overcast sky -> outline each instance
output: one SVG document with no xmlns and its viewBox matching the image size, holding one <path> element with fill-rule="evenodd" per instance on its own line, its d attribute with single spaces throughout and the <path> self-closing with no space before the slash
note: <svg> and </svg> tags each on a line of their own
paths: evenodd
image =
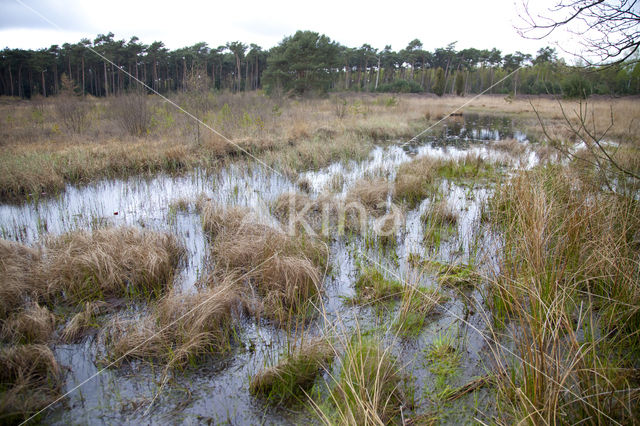
<svg viewBox="0 0 640 426">
<path fill-rule="evenodd" d="M 187 46 L 203 41 L 214 47 L 236 40 L 246 43 L 255 43 L 267 49 L 279 43 L 285 36 L 292 35 L 297 29 L 317 31 L 346 46 L 359 47 L 365 42 L 380 50 L 389 43 L 394 50 L 400 50 L 416 37 L 422 41 L 425 49 L 432 50 L 457 41 L 456 50 L 472 47 L 483 49 L 496 47 L 504 53 L 512 53 L 517 50 L 533 54 L 541 47 L 551 44 L 551 40 L 538 41 L 521 38 L 514 27 L 523 25 L 518 15 L 519 0 L 482 1 L 478 0 L 357 2 L 346 0 L 324 0 L 308 3 L 303 0 L 267 1 L 208 1 L 70 0 L 65 1 L 43 0 L 0 0 L 0 47 L 41 49 L 53 44 L 74 43 L 85 37 L 92 40 L 100 33 L 113 32 L 117 39 L 128 39 L 135 34 L 146 44 L 159 40 L 171 49 Z M 20 3 L 26 4 L 48 19 L 50 23 Z M 553 0 L 536 0 L 546 4 Z"/>
</svg>

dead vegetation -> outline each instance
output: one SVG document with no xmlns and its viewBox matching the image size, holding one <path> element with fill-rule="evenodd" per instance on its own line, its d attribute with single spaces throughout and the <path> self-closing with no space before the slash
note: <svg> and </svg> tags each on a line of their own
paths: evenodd
<svg viewBox="0 0 640 426">
<path fill-rule="evenodd" d="M 348 205 L 352 203 L 361 204 L 370 212 L 378 214 L 383 213 L 386 209 L 387 203 L 387 199 L 392 189 L 390 185 L 387 181 L 380 179 L 373 180 L 361 180 L 355 183 L 348 193 L 345 203 Z"/>
<path fill-rule="evenodd" d="M 39 279 L 39 275 L 37 271 L 37 266 L 41 259 L 41 253 L 38 247 L 32 248 L 21 244 L 0 239 L 0 318 L 5 318 L 13 311 L 18 308 L 30 297 L 36 297 L 43 292 L 45 287 Z"/>
<path fill-rule="evenodd" d="M 260 303 L 252 305 L 263 312 L 253 312 L 257 315 L 262 314 L 282 324 L 292 317 L 307 312 L 309 308 L 308 301 L 320 295 L 322 288 L 322 280 L 327 262 L 327 249 L 325 245 L 305 234 L 291 236 L 271 226 L 257 222 L 248 212 L 235 209 L 226 210 L 210 205 L 203 209 L 203 228 L 210 231 L 213 238 L 211 254 L 215 263 L 214 276 L 221 278 L 230 274 L 245 275 L 249 281 L 249 293 L 259 299 Z"/>
<path fill-rule="evenodd" d="M 410 162 L 402 164 L 398 169 L 395 181 L 394 194 L 394 201 L 400 203 L 405 203 L 411 208 L 415 207 L 423 200 L 435 192 L 437 188 L 433 183 L 436 182 L 437 174 L 438 160 L 426 156 L 415 159 Z"/>
<path fill-rule="evenodd" d="M 14 343 L 47 343 L 54 331 L 55 323 L 55 317 L 46 307 L 40 306 L 37 302 L 33 302 L 13 312 L 3 323 L 0 335 L 3 340 Z"/>
<path fill-rule="evenodd" d="M 222 282 L 210 282 L 208 287 L 195 294 L 171 293 L 153 305 L 149 313 L 140 319 L 126 320 L 116 318 L 107 328 L 106 337 L 108 352 L 108 359 L 117 365 L 133 359 L 156 360 L 165 364 L 166 369 L 185 368 L 199 358 L 206 355 L 223 353 L 229 350 L 235 333 L 233 318 L 234 311 L 241 307 L 243 302 L 238 283 L 232 277 Z"/>
<path fill-rule="evenodd" d="M 331 195 L 324 193 L 320 194 L 317 198 L 313 199 L 307 195 L 294 192 L 289 192 L 281 195 L 272 203 L 272 211 L 274 215 L 281 223 L 284 227 L 285 231 L 290 234 L 298 232 L 310 234 L 315 233 L 327 236 L 330 230 L 336 230 L 336 227 L 342 214 L 342 203 Z"/>
<path fill-rule="evenodd" d="M 373 141 L 397 140 L 410 138 L 458 106 L 456 98 L 439 98 L 404 95 L 398 95 L 392 106 L 380 101 L 387 95 L 373 96 L 352 95 L 345 97 L 345 115 L 336 117 L 334 101 L 321 99 L 305 102 L 267 98 L 258 94 L 235 95 L 224 93 L 207 98 L 202 105 L 195 105 L 186 94 L 176 94 L 176 101 L 196 110 L 206 123 L 224 134 L 246 151 L 240 150 L 154 97 L 145 97 L 146 108 L 137 108 L 136 96 L 106 99 L 68 97 L 46 98 L 39 126 L 32 124 L 32 105 L 27 102 L 10 102 L 0 107 L 0 120 L 7 123 L 0 132 L 2 143 L 0 159 L 0 198 L 14 200 L 37 197 L 43 192 L 52 193 L 63 191 L 65 183 L 84 183 L 95 179 L 165 171 L 173 173 L 199 167 L 214 168 L 229 159 L 252 153 L 278 169 L 293 174 L 299 171 L 322 166 L 338 160 L 363 158 L 370 151 Z M 553 129 L 562 118 L 558 104 L 552 99 L 538 98 L 529 103 L 528 99 L 520 98 L 508 102 L 501 96 L 481 96 L 468 110 L 491 114 L 507 114 L 518 117 L 527 132 L 540 133 L 533 107 L 544 117 L 552 121 L 548 126 Z M 595 117 L 609 117 L 611 107 L 617 119 L 609 136 L 618 138 L 637 133 L 638 105 L 632 99 L 593 100 Z M 135 116 L 135 124 L 125 125 L 111 112 L 111 102 L 122 102 L 124 98 L 137 111 L 124 117 L 128 120 Z M 60 115 L 55 114 L 58 104 L 67 111 Z M 75 135 L 65 134 L 60 128 L 66 128 Z M 74 133 L 83 133 L 80 139 Z"/>
<path fill-rule="evenodd" d="M 62 394 L 63 376 L 62 370 L 55 359 L 53 353 L 47 346 L 39 344 L 30 344 L 28 345 L 16 345 L 0 349 L 0 395 L 0 422 L 5 424 L 22 421 L 56 400 Z"/>
<path fill-rule="evenodd" d="M 161 296 L 167 288 L 172 286 L 174 273 L 185 253 L 184 249 L 173 235 L 166 233 L 146 232 L 130 227 L 100 229 L 92 232 L 78 231 L 47 239 L 45 243 L 46 250 L 42 267 L 46 272 L 47 291 L 52 296 L 61 296 L 66 300 L 77 304 L 92 300 L 104 300 L 109 298 L 138 297 L 148 298 Z"/>
</svg>

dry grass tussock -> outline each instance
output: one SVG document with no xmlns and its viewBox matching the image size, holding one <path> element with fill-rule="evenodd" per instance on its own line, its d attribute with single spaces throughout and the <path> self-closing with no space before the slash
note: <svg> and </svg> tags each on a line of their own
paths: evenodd
<svg viewBox="0 0 640 426">
<path fill-rule="evenodd" d="M 422 200 L 434 193 L 436 189 L 434 185 L 438 175 L 438 169 L 439 160 L 426 156 L 414 159 L 410 162 L 402 164 L 398 169 L 395 181 L 394 192 L 394 201 L 406 203 L 410 207 L 414 207 L 419 204 Z"/>
<path fill-rule="evenodd" d="M 124 361 L 135 359 L 158 360 L 166 364 L 166 369 L 184 368 L 204 355 L 224 352 L 230 349 L 235 332 L 233 322 L 233 312 L 243 305 L 243 299 L 240 293 L 240 287 L 231 275 L 223 282 L 211 280 L 209 287 L 195 294 L 171 293 L 153 305 L 149 313 L 140 319 L 132 320 L 115 319 L 107 328 L 106 335 L 108 358 L 118 364 Z"/>
<path fill-rule="evenodd" d="M 494 149 L 505 152 L 509 153 L 515 157 L 518 157 L 526 151 L 526 145 L 513 138 L 508 139 L 502 139 L 498 141 L 492 142 L 490 146 Z"/>
<path fill-rule="evenodd" d="M 387 181 L 380 179 L 374 180 L 360 180 L 354 184 L 347 194 L 347 197 L 345 202 L 348 206 L 351 203 L 360 203 L 365 206 L 368 211 L 376 213 L 380 213 L 385 211 L 387 203 L 387 199 L 392 189 L 390 185 Z"/>
<path fill-rule="evenodd" d="M 449 203 L 446 199 L 442 199 L 439 201 L 433 201 L 426 212 L 421 216 L 422 222 L 432 222 L 439 226 L 445 226 L 449 225 L 453 226 L 457 225 L 459 217 L 458 213 Z"/>
<path fill-rule="evenodd" d="M 276 404 L 297 402 L 306 400 L 306 395 L 313 385 L 321 369 L 327 369 L 335 354 L 334 348 L 326 339 L 317 338 L 304 341 L 290 353 L 282 357 L 276 365 L 264 369 L 259 372 L 251 379 L 250 386 L 251 393 L 265 397 L 272 403 Z"/>
<path fill-rule="evenodd" d="M 338 220 L 341 213 L 342 204 L 330 194 L 324 193 L 320 194 L 317 198 L 313 199 L 307 195 L 295 192 L 281 194 L 272 204 L 272 212 L 277 219 L 281 222 L 287 232 L 307 232 L 311 231 L 328 235 L 329 231 L 338 224 Z"/>
<path fill-rule="evenodd" d="M 616 421 L 625 425 L 638 419 L 640 395 L 636 390 L 640 384 L 632 369 L 639 356 L 640 298 L 638 268 L 638 230 L 640 226 L 640 211 L 635 200 L 594 190 L 592 185 L 576 178 L 569 170 L 558 167 L 547 167 L 519 173 L 510 183 L 499 188 L 490 204 L 494 225 L 503 230 L 504 239 L 500 254 L 500 265 L 491 281 L 487 297 L 491 304 L 495 329 L 508 329 L 507 322 L 517 323 L 520 331 L 514 336 L 516 351 L 522 362 L 510 365 L 500 387 L 508 415 L 516 421 L 526 420 L 536 423 L 551 423 L 559 417 L 571 422 L 587 418 L 601 424 Z M 498 356 L 505 359 L 511 358 L 498 349 Z"/>
<path fill-rule="evenodd" d="M 43 283 L 39 279 L 39 274 L 33 271 L 41 260 L 41 252 L 38 247 L 32 248 L 21 244 L 0 239 L 0 318 L 6 318 L 10 312 L 19 307 L 23 304 L 25 298 L 39 294 L 43 291 L 44 287 Z"/>
<path fill-rule="evenodd" d="M 176 238 L 169 233 L 149 232 L 130 227 L 100 229 L 92 232 L 78 231 L 47 239 L 44 244 L 46 249 L 42 267 L 46 271 L 48 292 L 53 295 L 63 294 L 66 299 L 78 304 L 90 300 L 102 300 L 110 298 L 135 297 L 156 297 L 172 286 L 174 273 L 185 254 L 185 250 Z"/>
<path fill-rule="evenodd" d="M 21 308 L 14 312 L 3 322 L 0 334 L 3 340 L 15 343 L 46 343 L 50 338 L 54 331 L 55 325 L 55 317 L 46 307 L 40 306 L 36 301 Z"/>
<path fill-rule="evenodd" d="M 246 211 L 241 212 L 236 209 L 222 210 L 214 205 L 203 209 L 203 228 L 216 230 L 211 252 L 215 265 L 214 275 L 221 277 L 231 274 L 245 274 L 249 279 L 250 293 L 259 298 L 264 308 L 263 314 L 282 323 L 294 315 L 306 312 L 309 307 L 307 301 L 320 295 L 324 270 L 327 264 L 327 250 L 325 245 L 304 234 L 293 237 L 273 227 L 258 222 Z M 206 211 L 216 211 L 216 214 L 207 215 Z"/>
<path fill-rule="evenodd" d="M 19 307 L 27 296 L 38 300 L 61 297 L 73 303 L 81 303 L 87 300 L 139 296 L 157 296 L 172 284 L 173 275 L 184 254 L 184 249 L 175 237 L 170 234 L 144 231 L 128 227 L 102 229 L 91 232 L 77 231 L 45 239 L 41 247 L 32 248 L 2 240 L 0 246 L 4 254 L 1 265 L 3 271 L 2 278 L 3 306 L 4 316 L 13 308 Z"/>
<path fill-rule="evenodd" d="M 45 407 L 59 397 L 62 391 L 63 377 L 62 371 L 55 359 L 53 353 L 47 346 L 38 344 L 18 345 L 0 349 L 0 381 L 2 385 L 0 389 L 0 422 L 7 424 L 21 421 Z"/>
</svg>

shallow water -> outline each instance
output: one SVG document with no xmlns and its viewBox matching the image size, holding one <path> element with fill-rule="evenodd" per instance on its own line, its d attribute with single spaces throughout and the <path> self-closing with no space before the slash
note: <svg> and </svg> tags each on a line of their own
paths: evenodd
<svg viewBox="0 0 640 426">
<path fill-rule="evenodd" d="M 245 318 L 240 329 L 240 340 L 231 354 L 176 374 L 170 382 L 163 384 L 162 366 L 137 363 L 118 369 L 100 370 L 101 343 L 90 336 L 79 344 L 54 346 L 59 362 L 71 368 L 66 376 L 66 390 L 70 391 L 79 385 L 66 402 L 49 411 L 43 422 L 52 424 L 159 423 L 256 423 L 279 424 L 308 421 L 309 412 L 267 406 L 264 401 L 250 395 L 248 389 L 250 377 L 266 365 L 271 365 L 297 334 L 280 329 L 268 323 Z M 98 182 L 82 187 L 67 186 L 66 191 L 57 197 L 18 205 L 0 205 L 0 229 L 3 238 L 32 244 L 47 235 L 108 225 L 128 225 L 171 232 L 183 240 L 188 252 L 186 266 L 176 277 L 175 287 L 184 291 L 197 291 L 193 285 L 207 266 L 208 243 L 203 233 L 199 215 L 192 209 L 183 212 L 171 205 L 177 200 L 186 199 L 191 203 L 201 194 L 222 205 L 239 205 L 251 207 L 266 221 L 276 224 L 269 212 L 269 204 L 282 193 L 295 190 L 297 183 L 257 165 L 230 165 L 211 175 L 199 170 L 181 177 L 161 175 L 148 179 L 134 178 Z M 367 247 L 361 236 L 337 238 L 330 243 L 331 274 L 325 280 L 326 294 L 323 300 L 328 324 L 316 319 L 305 332 L 316 335 L 331 326 L 348 335 L 356 325 L 363 329 L 380 327 L 394 312 L 382 316 L 371 307 L 360 307 L 345 303 L 345 299 L 354 295 L 353 283 L 357 276 L 357 261 L 377 260 L 391 274 L 410 279 L 409 254 L 416 254 L 447 262 L 469 262 L 473 257 L 487 268 L 496 242 L 494 237 L 480 222 L 481 206 L 491 193 L 490 187 L 467 187 L 444 181 L 440 191 L 459 216 L 455 235 L 445 239 L 437 249 L 424 245 L 421 215 L 429 206 L 430 200 L 424 200 L 416 209 L 404 212 L 404 225 L 397 233 L 395 248 Z M 336 194 L 342 198 L 357 180 L 370 175 L 394 181 L 397 166 L 416 157 L 461 158 L 470 153 L 512 167 L 530 167 L 537 159 L 531 150 L 519 158 L 492 150 L 491 141 L 512 137 L 526 145 L 526 136 L 514 129 L 507 119 L 470 116 L 462 120 L 452 120 L 417 143 L 406 145 L 400 143 L 376 147 L 365 161 L 333 164 L 325 168 L 300 174 L 298 181 L 306 180 L 312 198 L 328 190 L 337 175 L 343 183 Z M 462 297 L 453 290 L 444 290 L 448 297 L 415 338 L 400 338 L 387 330 L 385 339 L 414 382 L 419 406 L 433 408 L 432 392 L 435 379 L 423 352 L 435 338 L 445 333 L 456 333 L 462 355 L 460 368 L 449 384 L 457 386 L 486 373 L 487 345 L 480 331 L 484 329 L 482 313 L 471 312 L 465 299 L 481 300 L 480 289 L 471 289 Z M 451 406 L 438 407 L 448 423 L 471 421 L 477 414 L 469 397 L 464 397 Z M 490 415 L 490 391 L 483 390 L 477 393 L 483 411 Z M 432 275 L 415 278 L 427 287 L 437 285 Z"/>
</svg>

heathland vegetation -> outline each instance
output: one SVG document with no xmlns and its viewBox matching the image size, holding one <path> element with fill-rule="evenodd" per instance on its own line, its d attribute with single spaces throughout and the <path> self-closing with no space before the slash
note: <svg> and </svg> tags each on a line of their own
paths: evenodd
<svg viewBox="0 0 640 426">
<path fill-rule="evenodd" d="M 457 424 L 476 421 L 488 424 L 637 424 L 640 417 L 640 105 L 635 98 L 589 97 L 592 93 L 633 94 L 639 90 L 638 64 L 621 62 L 598 73 L 566 65 L 548 48 L 535 56 L 449 47 L 427 53 L 416 39 L 401 51 L 345 48 L 314 32 L 298 32 L 267 52 L 235 42 L 213 50 L 203 44 L 170 52 L 159 43 L 119 42 L 110 35 L 40 51 L 4 50 L 0 69 L 0 141 L 0 424 L 36 419 L 61 423 L 90 421 L 137 422 L 387 424 Z M 482 91 L 521 66 L 525 66 L 451 117 L 462 102 L 458 95 Z M 577 97 L 521 96 L 548 91 Z M 127 70 L 153 90 L 138 90 Z M 101 59 L 86 46 L 112 58 L 116 66 Z"/>
</svg>

